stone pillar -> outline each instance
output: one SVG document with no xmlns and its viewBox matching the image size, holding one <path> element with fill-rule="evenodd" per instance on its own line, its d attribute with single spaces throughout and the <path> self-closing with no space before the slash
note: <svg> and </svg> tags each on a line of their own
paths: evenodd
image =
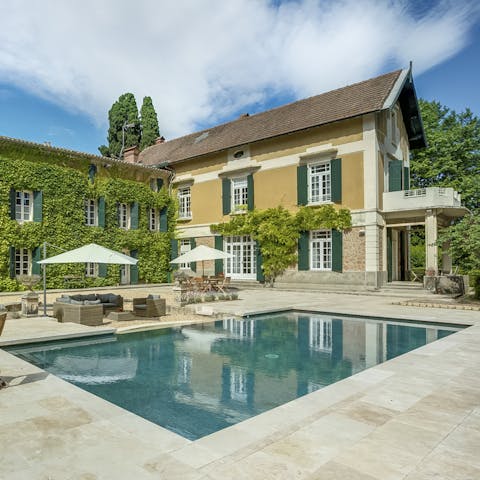
<svg viewBox="0 0 480 480">
<path fill-rule="evenodd" d="M 425 224 L 425 233 L 426 255 L 426 270 L 433 272 L 435 276 L 438 272 L 438 249 L 437 245 L 438 233 L 437 215 L 436 210 L 430 209 L 426 211 Z"/>
<path fill-rule="evenodd" d="M 450 242 L 447 241 L 442 244 L 442 270 L 443 274 L 451 274 L 452 272 L 452 261 L 451 257 L 448 252 L 450 247 Z"/>
</svg>

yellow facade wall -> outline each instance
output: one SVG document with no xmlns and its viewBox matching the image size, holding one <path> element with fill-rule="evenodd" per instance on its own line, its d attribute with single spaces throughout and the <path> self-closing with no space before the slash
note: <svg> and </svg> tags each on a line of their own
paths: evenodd
<svg viewBox="0 0 480 480">
<path fill-rule="evenodd" d="M 342 199 L 341 206 L 350 209 L 362 209 L 364 206 L 364 169 L 363 152 L 358 152 L 342 156 Z"/>
<path fill-rule="evenodd" d="M 261 171 L 260 170 L 254 174 L 254 196 L 256 209 L 265 209 L 277 206 L 282 206 L 290 210 L 296 209 L 297 201 L 297 193 L 296 189 L 297 185 L 296 178 L 297 167 L 294 165 L 286 167 Z"/>
<path fill-rule="evenodd" d="M 195 175 L 203 174 L 219 170 L 225 165 L 227 164 L 227 152 L 223 150 L 223 152 L 211 154 L 203 157 L 175 164 L 173 166 L 177 176 L 188 174 Z"/>
</svg>

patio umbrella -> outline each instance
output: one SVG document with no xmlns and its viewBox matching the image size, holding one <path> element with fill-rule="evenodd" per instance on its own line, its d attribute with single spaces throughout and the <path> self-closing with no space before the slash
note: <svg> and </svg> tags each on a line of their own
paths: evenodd
<svg viewBox="0 0 480 480">
<path fill-rule="evenodd" d="M 174 259 L 169 263 L 176 264 L 187 263 L 201 261 L 202 263 L 202 277 L 204 273 L 204 261 L 207 260 L 225 259 L 234 257 L 233 255 L 204 245 L 200 245 Z"/>
<path fill-rule="evenodd" d="M 37 262 L 39 264 L 44 265 L 43 270 L 43 287 L 44 309 L 44 316 L 46 316 L 46 264 L 52 264 L 75 263 L 92 263 L 111 264 L 132 265 L 136 265 L 139 260 L 124 254 L 93 243 L 90 244 L 86 245 Z M 44 244 L 44 255 L 47 247 Z"/>
</svg>

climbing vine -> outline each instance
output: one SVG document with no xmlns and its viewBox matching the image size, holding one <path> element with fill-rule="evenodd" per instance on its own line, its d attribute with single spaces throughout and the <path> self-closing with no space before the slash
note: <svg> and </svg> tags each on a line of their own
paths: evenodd
<svg viewBox="0 0 480 480">
<path fill-rule="evenodd" d="M 344 230 L 351 227 L 351 217 L 348 209 L 335 209 L 331 204 L 315 207 L 302 207 L 294 214 L 282 207 L 271 208 L 264 210 L 253 210 L 233 217 L 229 222 L 212 225 L 210 231 L 224 235 L 250 235 L 258 244 L 262 258 L 262 269 L 266 280 L 272 287 L 276 278 L 284 272 L 287 268 L 295 263 L 297 258 L 297 244 L 301 232 L 323 228 L 328 229 Z"/>
<path fill-rule="evenodd" d="M 147 182 L 153 173 L 147 169 L 143 172 L 130 166 L 113 165 L 110 169 L 99 166 L 93 182 L 89 179 L 89 167 L 92 163 L 86 158 L 76 158 L 67 152 L 63 157 L 55 151 L 51 156 L 40 147 L 18 146 L 0 142 L 0 227 L 2 234 L 0 241 L 0 290 L 16 290 L 22 287 L 9 274 L 9 246 L 31 250 L 42 245 L 45 241 L 64 250 L 68 250 L 93 242 L 115 250 L 137 250 L 139 279 L 149 283 L 166 281 L 169 269 L 170 251 L 170 240 L 173 236 L 176 211 L 175 205 L 165 187 L 158 192 L 152 190 Z M 10 218 L 10 188 L 17 190 L 43 191 L 42 221 L 20 223 Z M 83 276 L 84 264 L 60 264 L 47 266 L 47 288 L 64 288 L 66 275 Z M 84 200 L 90 198 L 97 199 L 101 197 L 105 198 L 105 228 L 85 225 Z M 138 220 L 138 229 L 126 230 L 117 227 L 117 203 L 139 203 Z M 162 209 L 167 208 L 168 232 L 149 231 L 147 208 Z M 106 277 L 84 279 L 87 286 L 113 285 L 119 283 L 119 265 L 108 265 Z M 47 257 L 61 253 L 59 249 L 48 247 Z"/>
</svg>

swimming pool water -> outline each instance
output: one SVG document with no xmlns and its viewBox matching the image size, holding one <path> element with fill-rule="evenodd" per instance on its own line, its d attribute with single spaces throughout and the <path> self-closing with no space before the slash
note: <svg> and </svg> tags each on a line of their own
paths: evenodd
<svg viewBox="0 0 480 480">
<path fill-rule="evenodd" d="M 30 362 L 80 387 L 189 439 L 197 439 L 338 381 L 360 371 L 455 332 L 459 328 L 402 323 L 293 312 L 267 315 L 250 319 L 230 319 L 209 323 L 126 334 L 93 340 L 82 340 L 12 348 L 8 350 Z"/>
</svg>

